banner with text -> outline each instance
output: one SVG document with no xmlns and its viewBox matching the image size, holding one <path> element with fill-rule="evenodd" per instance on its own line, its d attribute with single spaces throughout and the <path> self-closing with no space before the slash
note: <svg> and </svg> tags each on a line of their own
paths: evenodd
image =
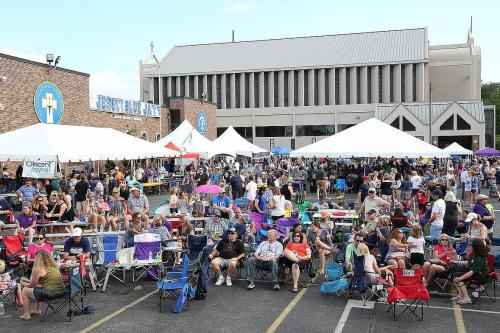
<svg viewBox="0 0 500 333">
<path fill-rule="evenodd" d="M 35 161 L 25 160 L 23 164 L 23 170 L 22 177 L 39 179 L 44 178 L 50 179 L 54 178 L 57 164 L 53 161 Z"/>
</svg>

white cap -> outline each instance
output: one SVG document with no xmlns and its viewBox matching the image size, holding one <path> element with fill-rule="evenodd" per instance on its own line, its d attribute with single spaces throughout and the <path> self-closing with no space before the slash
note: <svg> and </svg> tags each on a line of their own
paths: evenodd
<svg viewBox="0 0 500 333">
<path fill-rule="evenodd" d="M 132 187 L 130 190 L 130 192 L 134 191 L 138 191 L 141 192 L 139 188 L 135 187 Z"/>
<path fill-rule="evenodd" d="M 473 219 L 477 219 L 479 218 L 478 214 L 472 212 L 468 214 L 466 219 L 465 222 L 468 223 L 472 221 Z"/>
<path fill-rule="evenodd" d="M 375 192 L 376 194 L 376 189 L 372 187 L 370 188 L 369 188 L 368 192 Z"/>
<path fill-rule="evenodd" d="M 82 232 L 83 233 L 81 228 L 77 227 L 73 229 L 72 235 L 73 237 L 77 237 L 82 236 Z"/>
</svg>

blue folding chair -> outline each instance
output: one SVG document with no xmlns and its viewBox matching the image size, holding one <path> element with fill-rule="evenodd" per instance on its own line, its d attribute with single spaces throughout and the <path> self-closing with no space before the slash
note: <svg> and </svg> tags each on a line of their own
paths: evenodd
<svg viewBox="0 0 500 333">
<path fill-rule="evenodd" d="M 159 304 L 161 313 L 162 309 L 163 301 L 169 297 L 176 298 L 176 303 L 172 312 L 178 313 L 189 308 L 190 300 L 194 297 L 195 289 L 189 283 L 189 260 L 187 255 L 184 254 L 182 264 L 182 272 L 170 272 L 165 275 L 165 277 L 159 279 L 157 283 L 157 287 L 159 291 L 160 302 Z"/>
<path fill-rule="evenodd" d="M 345 179 L 339 178 L 336 180 L 335 189 L 336 191 L 340 191 L 345 192 L 347 189 L 346 183 Z"/>
</svg>

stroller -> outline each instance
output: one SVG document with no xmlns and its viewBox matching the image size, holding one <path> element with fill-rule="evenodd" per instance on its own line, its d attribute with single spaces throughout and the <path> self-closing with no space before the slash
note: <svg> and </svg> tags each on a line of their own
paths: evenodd
<svg viewBox="0 0 500 333">
<path fill-rule="evenodd" d="M 13 274 L 11 275 L 18 277 L 27 276 L 29 272 L 29 268 L 26 262 L 27 253 L 25 250 L 23 242 L 24 242 L 24 234 L 17 234 L 19 235 L 4 236 L 3 239 L 2 257 L 5 262 L 6 266 L 6 270 L 12 270 Z"/>
</svg>

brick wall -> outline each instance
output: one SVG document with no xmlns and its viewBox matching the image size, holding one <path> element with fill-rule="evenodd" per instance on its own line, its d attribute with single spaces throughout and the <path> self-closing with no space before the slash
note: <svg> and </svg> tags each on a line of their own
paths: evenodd
<svg viewBox="0 0 500 333">
<path fill-rule="evenodd" d="M 48 65 L 10 56 L 0 53 L 0 74 L 7 77 L 7 81 L 0 81 L 0 104 L 4 104 L 4 110 L 0 112 L 0 133 L 35 124 L 39 122 L 34 109 L 34 95 L 39 85 L 46 81 L 55 84 L 61 92 L 64 102 L 64 112 L 60 124 L 81 126 L 110 127 L 125 132 L 135 127 L 139 137 L 142 133 L 146 133 L 149 141 L 156 141 L 156 135 L 159 131 L 159 118 L 135 117 L 141 120 L 120 119 L 109 113 L 90 110 L 89 105 L 89 75 L 84 73 L 64 69 L 54 68 L 49 69 Z M 162 136 L 167 135 L 167 111 L 162 109 L 162 121 L 164 125 L 162 129 Z"/>
<path fill-rule="evenodd" d="M 196 127 L 198 112 L 203 111 L 206 113 L 207 121 L 207 131 L 204 136 L 213 141 L 217 137 L 216 132 L 216 104 L 209 102 L 205 102 L 186 97 L 173 97 L 168 100 L 167 104 L 170 109 L 175 109 L 180 110 L 180 116 L 181 122 L 186 119 L 189 121 L 192 126 Z"/>
</svg>

